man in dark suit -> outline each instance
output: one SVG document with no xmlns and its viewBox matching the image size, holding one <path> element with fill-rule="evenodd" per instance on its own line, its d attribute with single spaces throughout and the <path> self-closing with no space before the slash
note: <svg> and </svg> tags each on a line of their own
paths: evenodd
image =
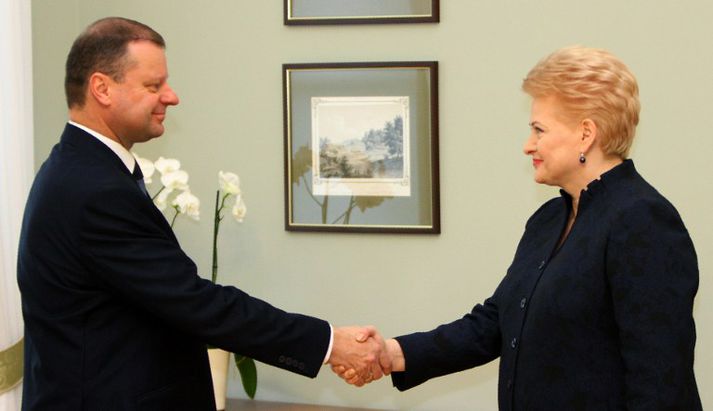
<svg viewBox="0 0 713 411">
<path fill-rule="evenodd" d="M 163 135 L 166 110 L 180 101 L 168 84 L 164 39 L 147 25 L 121 18 L 106 18 L 92 24 L 75 40 L 67 60 L 65 85 L 71 121 L 36 176 L 26 207 L 19 246 L 18 275 L 25 325 L 25 373 L 23 410 L 215 410 L 205 344 L 210 344 L 306 376 L 315 377 L 324 361 L 360 369 L 366 381 L 382 376 L 379 360 L 383 341 L 374 329 L 358 327 L 333 328 L 321 319 L 284 312 L 233 287 L 219 286 L 199 277 L 195 265 L 181 249 L 169 225 L 144 191 L 140 170 L 129 150 L 134 145 Z M 354 336 L 365 333 L 374 338 L 359 343 Z"/>
</svg>

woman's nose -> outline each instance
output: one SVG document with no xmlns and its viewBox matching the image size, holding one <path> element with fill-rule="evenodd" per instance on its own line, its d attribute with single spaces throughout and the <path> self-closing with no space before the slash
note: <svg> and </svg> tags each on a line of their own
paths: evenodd
<svg viewBox="0 0 713 411">
<path fill-rule="evenodd" d="M 526 140 L 523 147 L 523 153 L 526 155 L 532 155 L 536 150 L 536 138 L 532 132 L 529 137 Z"/>
</svg>

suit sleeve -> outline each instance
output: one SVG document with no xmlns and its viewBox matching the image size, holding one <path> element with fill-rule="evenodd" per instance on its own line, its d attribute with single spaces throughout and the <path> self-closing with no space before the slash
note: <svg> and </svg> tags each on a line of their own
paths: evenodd
<svg viewBox="0 0 713 411">
<path fill-rule="evenodd" d="M 612 228 L 607 250 L 607 269 L 616 321 L 619 331 L 622 355 L 626 371 L 625 390 L 628 410 L 695 410 L 701 408 L 693 371 L 694 348 L 696 339 L 694 321 L 692 314 L 694 297 L 698 286 L 698 270 L 695 251 L 687 231 L 675 209 L 665 201 L 642 201 L 621 214 Z"/>
<path fill-rule="evenodd" d="M 327 322 L 313 317 L 285 312 L 234 287 L 217 285 L 198 276 L 197 268 L 162 224 L 160 215 L 138 190 L 108 188 L 87 199 L 81 223 L 80 240 L 88 271 L 96 276 L 107 292 L 189 334 L 204 342 L 293 372 L 312 377 L 316 376 L 322 364 L 330 338 L 330 329 Z"/>
<path fill-rule="evenodd" d="M 450 323 L 442 325 L 431 331 L 417 333 L 396 337 L 403 351 L 406 367 L 406 371 L 392 373 L 392 382 L 397 389 L 403 391 L 423 383 L 430 379 L 468 369 L 491 361 L 499 356 L 501 341 L 497 307 L 495 295 L 483 303 L 475 306 L 471 312 L 460 319 Z"/>
<path fill-rule="evenodd" d="M 504 292 L 506 276 L 501 282 L 493 295 L 482 304 L 478 304 L 465 316 L 451 323 L 442 325 L 431 331 L 395 337 L 401 346 L 405 359 L 406 371 L 392 373 L 392 380 L 395 387 L 403 391 L 423 383 L 429 379 L 461 371 L 485 364 L 499 357 L 501 352 L 502 338 L 500 318 L 501 301 L 508 296 Z M 542 206 L 527 220 L 526 229 L 539 216 L 551 207 L 557 199 L 552 199 Z M 515 257 L 528 247 L 528 242 L 524 235 L 518 246 Z"/>
</svg>

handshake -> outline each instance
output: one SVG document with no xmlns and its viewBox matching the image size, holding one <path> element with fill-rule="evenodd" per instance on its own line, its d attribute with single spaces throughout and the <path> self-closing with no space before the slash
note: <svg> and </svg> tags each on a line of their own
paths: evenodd
<svg viewBox="0 0 713 411">
<path fill-rule="evenodd" d="M 401 347 L 395 339 L 384 340 L 373 326 L 360 327 L 354 326 L 334 328 L 332 351 L 328 361 L 333 372 L 350 384 L 360 387 L 389 374 L 393 371 L 405 371 L 405 361 Z"/>
</svg>

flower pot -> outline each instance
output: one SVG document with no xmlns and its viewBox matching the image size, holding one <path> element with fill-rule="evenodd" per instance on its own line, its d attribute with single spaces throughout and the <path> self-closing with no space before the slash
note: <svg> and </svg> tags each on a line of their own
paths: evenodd
<svg viewBox="0 0 713 411">
<path fill-rule="evenodd" d="M 227 374 L 230 357 L 230 353 L 218 348 L 210 348 L 208 351 L 211 373 L 214 390 L 217 411 L 221 411 L 225 410 L 226 401 L 227 379 Z"/>
</svg>

